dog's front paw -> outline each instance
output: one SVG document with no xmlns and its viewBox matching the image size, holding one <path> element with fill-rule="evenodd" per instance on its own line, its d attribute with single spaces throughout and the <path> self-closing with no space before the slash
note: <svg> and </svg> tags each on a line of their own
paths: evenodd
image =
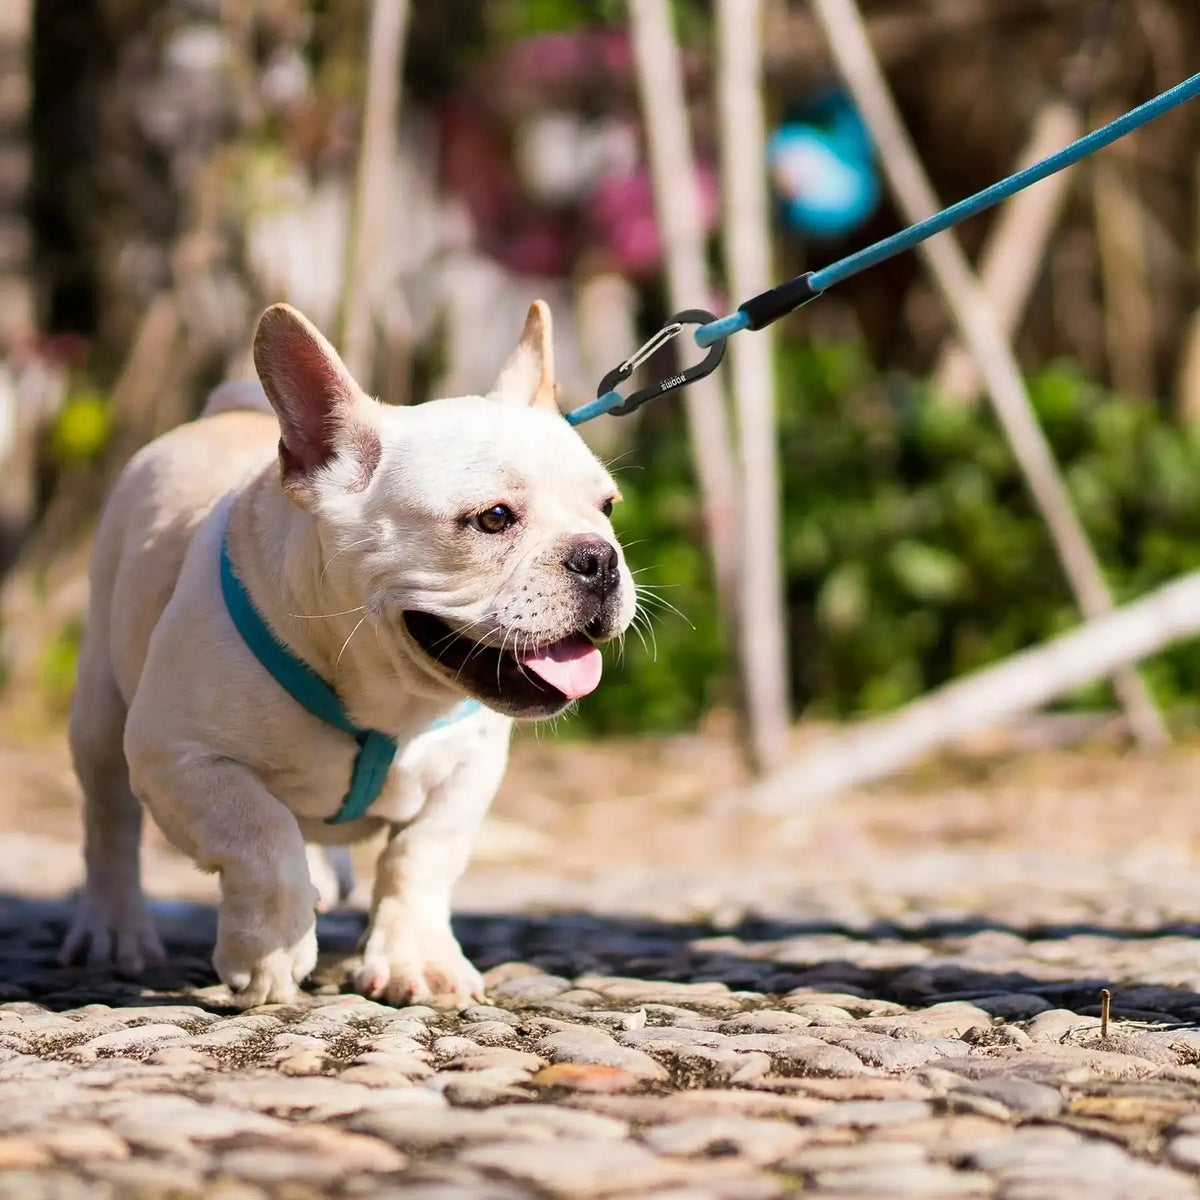
<svg viewBox="0 0 1200 1200">
<path fill-rule="evenodd" d="M 222 922 L 213 956 L 213 965 L 220 979 L 232 992 L 235 1003 L 240 1007 L 251 1007 L 267 1003 L 290 1003 L 296 999 L 298 986 L 314 969 L 317 959 L 317 943 L 315 925 L 311 925 L 296 941 L 263 951 L 263 936 L 245 937 Z"/>
<path fill-rule="evenodd" d="M 409 924 L 398 929 L 394 926 L 387 930 L 372 928 L 369 932 L 359 961 L 352 970 L 353 985 L 363 995 L 395 1005 L 419 1003 L 435 996 L 451 999 L 461 1007 L 486 1000 L 482 977 L 464 955 L 449 927 L 445 925 Z"/>
<path fill-rule="evenodd" d="M 135 973 L 164 962 L 166 956 L 143 897 L 138 890 L 119 896 L 88 888 L 80 897 L 73 919 L 58 955 L 58 961 L 65 966 L 83 959 L 89 967 L 114 965 L 121 970 Z"/>
</svg>

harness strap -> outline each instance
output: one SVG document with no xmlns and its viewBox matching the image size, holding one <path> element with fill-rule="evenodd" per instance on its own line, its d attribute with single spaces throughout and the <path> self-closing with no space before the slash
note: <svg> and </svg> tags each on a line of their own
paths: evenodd
<svg viewBox="0 0 1200 1200">
<path fill-rule="evenodd" d="M 228 529 L 221 534 L 220 579 L 223 598 L 230 617 L 243 640 L 258 661 L 287 693 L 310 713 L 327 724 L 353 737 L 359 748 L 354 762 L 350 786 L 337 813 L 325 821 L 332 825 L 343 824 L 364 816 L 378 797 L 398 749 L 397 739 L 381 731 L 360 728 L 351 721 L 335 692 L 322 678 L 280 641 L 254 606 L 247 591 L 235 574 L 228 550 Z M 476 700 L 465 700 L 429 727 L 430 731 L 448 726 L 477 712 L 481 706 Z"/>
</svg>

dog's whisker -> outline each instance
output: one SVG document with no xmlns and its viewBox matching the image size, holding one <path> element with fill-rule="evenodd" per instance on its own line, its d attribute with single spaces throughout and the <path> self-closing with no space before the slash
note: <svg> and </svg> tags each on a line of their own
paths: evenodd
<svg viewBox="0 0 1200 1200">
<path fill-rule="evenodd" d="M 640 625 L 650 637 L 650 645 L 648 649 L 651 654 L 652 661 L 657 661 L 657 644 L 656 635 L 648 615 L 644 610 L 640 610 L 635 613 L 634 622 L 636 626 Z M 643 637 L 643 647 L 646 648 L 646 643 Z"/>
<path fill-rule="evenodd" d="M 348 636 L 343 643 L 335 659 L 334 667 L 336 668 L 340 663 L 341 658 L 354 635 L 366 620 L 366 616 L 363 616 L 356 624 Z"/>
<path fill-rule="evenodd" d="M 639 622 L 638 617 L 642 614 L 635 614 L 630 626 L 638 637 L 644 651 L 649 654 L 649 648 Z"/>
<path fill-rule="evenodd" d="M 482 639 L 477 641 L 460 666 L 454 677 L 456 683 L 472 658 L 484 650 L 489 648 Z M 501 626 L 497 625 L 491 628 L 487 633 L 483 635 L 486 638 L 490 637 L 500 630 Z"/>
<path fill-rule="evenodd" d="M 331 564 L 341 554 L 355 547 L 371 541 L 371 537 L 366 537 L 352 542 L 335 552 L 324 565 L 320 574 L 318 581 L 318 587 L 320 587 Z"/>
<path fill-rule="evenodd" d="M 483 652 L 488 647 L 482 639 L 474 643 L 471 649 L 468 653 L 456 674 L 456 679 L 474 657 Z M 484 634 L 484 638 L 492 636 L 495 632 L 499 631 L 500 627 L 495 626 Z"/>
<path fill-rule="evenodd" d="M 444 645 L 448 646 L 467 635 L 469 631 L 483 624 L 487 617 L 474 620 L 459 629 L 453 629 L 443 637 L 432 643 L 430 649 L 435 650 L 440 648 Z"/>
<path fill-rule="evenodd" d="M 366 605 L 359 605 L 357 607 L 336 612 L 321 614 L 307 614 L 289 613 L 288 616 L 297 619 L 323 619 L 337 617 L 362 612 L 366 609 Z"/>
<path fill-rule="evenodd" d="M 638 593 L 638 599 L 639 605 L 644 604 L 648 607 L 656 607 L 661 610 L 666 610 L 676 615 L 686 623 L 691 629 L 695 630 L 696 626 L 679 608 L 663 598 L 652 593 L 648 593 L 639 588 Z"/>
<path fill-rule="evenodd" d="M 497 691 L 501 690 L 501 681 L 500 674 L 504 659 L 505 649 L 511 630 L 505 630 L 501 643 L 497 657 L 496 668 L 496 683 Z"/>
</svg>

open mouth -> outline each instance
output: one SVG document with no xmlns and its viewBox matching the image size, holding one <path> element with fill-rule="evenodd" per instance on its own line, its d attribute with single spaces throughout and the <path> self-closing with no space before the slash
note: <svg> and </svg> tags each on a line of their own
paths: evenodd
<svg viewBox="0 0 1200 1200">
<path fill-rule="evenodd" d="M 550 716 L 561 711 L 568 703 L 593 691 L 601 679 L 602 663 L 599 649 L 585 633 L 576 633 L 552 643 L 509 650 L 475 642 L 455 631 L 449 624 L 427 612 L 409 611 L 402 614 L 407 631 L 423 652 L 466 690 L 493 707 L 513 715 L 528 717 Z"/>
</svg>

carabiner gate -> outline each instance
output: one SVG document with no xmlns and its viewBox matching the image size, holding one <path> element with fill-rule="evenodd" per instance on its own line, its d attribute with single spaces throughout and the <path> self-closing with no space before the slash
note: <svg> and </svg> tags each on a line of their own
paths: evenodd
<svg viewBox="0 0 1200 1200">
<path fill-rule="evenodd" d="M 637 367 L 687 326 L 699 326 L 715 320 L 714 315 L 704 310 L 690 309 L 675 314 L 661 331 L 637 352 L 603 378 L 597 390 L 597 396 L 615 390 L 618 384 L 628 379 Z M 609 410 L 611 415 L 628 415 L 647 402 L 675 389 L 684 387 L 709 374 L 717 368 L 724 355 L 725 341 L 721 340 L 713 345 L 706 356 L 698 363 L 666 378 L 630 394 L 622 404 Z"/>
<path fill-rule="evenodd" d="M 717 318 L 706 310 L 688 309 L 676 314 L 640 348 L 602 379 L 597 389 L 596 399 L 566 414 L 567 421 L 575 426 L 605 413 L 617 416 L 628 415 L 647 402 L 673 390 L 684 387 L 713 372 L 724 356 L 725 338 L 714 342 L 705 357 L 698 363 L 624 397 L 616 391 L 617 386 L 627 380 L 637 368 L 687 327 L 709 324 Z"/>
</svg>

